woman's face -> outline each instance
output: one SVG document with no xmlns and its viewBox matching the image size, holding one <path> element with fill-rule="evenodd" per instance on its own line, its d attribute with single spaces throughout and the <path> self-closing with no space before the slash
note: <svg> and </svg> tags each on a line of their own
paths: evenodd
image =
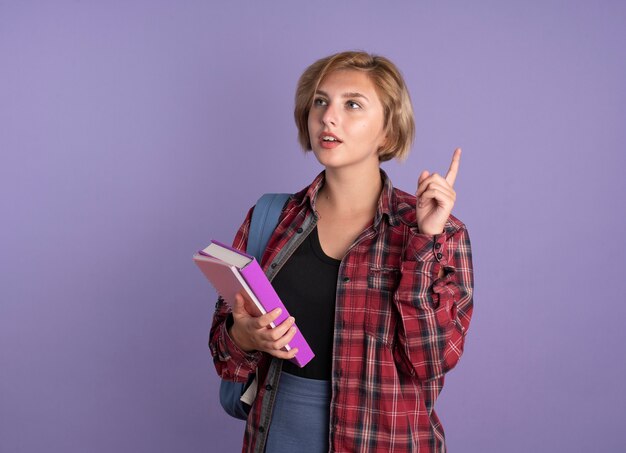
<svg viewBox="0 0 626 453">
<path fill-rule="evenodd" d="M 321 82 L 314 96 L 313 104 L 309 113 L 308 126 L 312 149 L 319 162 L 327 168 L 342 168 L 374 165 L 379 166 L 378 151 L 385 142 L 385 134 L 383 129 L 384 117 L 383 108 L 373 84 L 365 73 L 354 70 L 340 70 L 328 74 Z"/>
</svg>

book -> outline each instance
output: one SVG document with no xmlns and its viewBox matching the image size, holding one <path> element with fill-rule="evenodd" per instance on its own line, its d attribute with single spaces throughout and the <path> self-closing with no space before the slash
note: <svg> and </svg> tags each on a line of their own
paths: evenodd
<svg viewBox="0 0 626 453">
<path fill-rule="evenodd" d="M 230 306 L 234 308 L 235 296 L 238 292 L 244 291 L 252 301 L 257 311 L 252 315 L 260 316 L 277 308 L 281 308 L 282 312 L 271 324 L 272 328 L 280 324 L 290 316 L 286 308 L 258 263 L 254 257 L 219 242 L 212 240 L 210 245 L 193 255 L 193 260 L 219 294 Z M 291 361 L 299 367 L 305 366 L 315 355 L 296 325 L 296 332 L 294 337 L 284 349 L 288 351 L 294 348 L 298 348 L 297 354 Z"/>
</svg>

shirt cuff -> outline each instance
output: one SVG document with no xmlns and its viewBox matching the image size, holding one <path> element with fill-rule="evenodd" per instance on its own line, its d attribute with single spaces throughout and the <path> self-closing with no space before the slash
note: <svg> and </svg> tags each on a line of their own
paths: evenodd
<svg viewBox="0 0 626 453">
<path fill-rule="evenodd" d="M 430 235 L 418 232 L 417 229 L 413 229 L 407 245 L 404 252 L 404 261 L 409 261 L 435 263 L 439 264 L 438 268 L 448 264 L 448 258 L 447 235 L 445 231 L 436 235 Z"/>
<path fill-rule="evenodd" d="M 218 342 L 219 342 L 221 353 L 219 357 L 221 361 L 227 361 L 231 360 L 236 363 L 244 366 L 236 366 L 237 372 L 233 373 L 233 377 L 247 378 L 249 372 L 255 369 L 262 356 L 262 353 L 258 351 L 252 352 L 247 352 L 240 349 L 230 336 L 227 328 L 228 322 L 225 322 L 222 326 Z M 229 313 L 229 317 L 233 316 Z M 234 376 L 240 374 L 242 376 Z M 222 377 L 227 378 L 227 376 L 223 376 Z"/>
</svg>

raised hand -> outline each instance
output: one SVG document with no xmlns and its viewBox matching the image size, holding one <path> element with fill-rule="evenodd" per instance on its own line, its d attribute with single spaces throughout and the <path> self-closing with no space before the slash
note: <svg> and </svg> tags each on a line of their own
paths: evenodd
<svg viewBox="0 0 626 453">
<path fill-rule="evenodd" d="M 291 359 L 297 354 L 297 348 L 292 348 L 289 352 L 281 349 L 295 337 L 296 329 L 293 325 L 295 321 L 292 316 L 273 329 L 270 325 L 280 314 L 280 309 L 276 309 L 261 316 L 253 316 L 246 307 L 254 303 L 242 294 L 237 294 L 235 298 L 235 305 L 232 311 L 234 322 L 229 332 L 232 339 L 239 348 L 246 352 L 261 351 L 283 359 Z"/>
<path fill-rule="evenodd" d="M 425 234 L 434 235 L 442 233 L 446 222 L 453 208 L 456 198 L 456 193 L 453 188 L 454 183 L 458 172 L 461 153 L 461 149 L 457 148 L 454 152 L 451 163 L 445 178 L 436 173 L 430 174 L 426 169 L 421 173 L 418 179 L 416 215 L 419 231 Z"/>
</svg>

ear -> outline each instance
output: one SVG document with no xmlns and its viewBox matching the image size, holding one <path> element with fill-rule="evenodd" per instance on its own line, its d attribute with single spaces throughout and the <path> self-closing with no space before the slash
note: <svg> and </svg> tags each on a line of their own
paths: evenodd
<svg viewBox="0 0 626 453">
<path fill-rule="evenodd" d="M 378 152 L 378 156 L 379 162 L 383 162 L 392 159 L 392 154 L 391 156 L 390 149 L 386 146 L 386 142 L 383 146 L 379 147 Z"/>
<path fill-rule="evenodd" d="M 378 148 L 377 152 L 378 152 L 379 157 L 387 151 L 390 147 L 389 139 L 389 135 L 390 134 L 386 133 L 384 134 L 382 143 Z"/>
</svg>

